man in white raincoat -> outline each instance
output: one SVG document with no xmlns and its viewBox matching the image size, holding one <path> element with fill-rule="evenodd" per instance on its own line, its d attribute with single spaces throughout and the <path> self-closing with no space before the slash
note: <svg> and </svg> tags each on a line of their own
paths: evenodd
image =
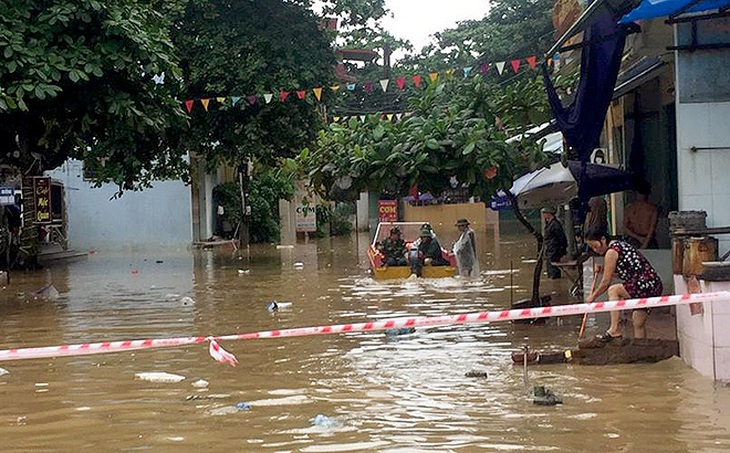
<svg viewBox="0 0 730 453">
<path fill-rule="evenodd" d="M 479 277 L 479 267 L 476 250 L 476 241 L 474 231 L 469 227 L 470 223 L 467 219 L 459 219 L 456 224 L 457 228 L 459 229 L 460 235 L 459 239 L 454 243 L 453 250 L 456 257 L 459 275 L 465 277 Z"/>
</svg>

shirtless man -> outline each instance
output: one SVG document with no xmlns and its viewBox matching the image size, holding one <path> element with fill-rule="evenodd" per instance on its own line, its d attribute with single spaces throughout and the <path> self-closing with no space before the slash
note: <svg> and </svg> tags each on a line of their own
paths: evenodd
<svg viewBox="0 0 730 453">
<path fill-rule="evenodd" d="M 649 184 L 645 182 L 638 184 L 636 191 L 637 195 L 634 202 L 625 207 L 623 223 L 624 233 L 635 247 L 643 249 L 657 247 L 655 232 L 658 220 L 658 208 L 647 200 L 651 190 Z"/>
</svg>

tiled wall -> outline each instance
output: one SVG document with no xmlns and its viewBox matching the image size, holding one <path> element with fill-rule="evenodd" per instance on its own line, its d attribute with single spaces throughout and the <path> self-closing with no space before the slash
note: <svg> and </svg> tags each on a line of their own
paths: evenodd
<svg viewBox="0 0 730 453">
<path fill-rule="evenodd" d="M 681 103 L 677 105 L 677 129 L 679 206 L 679 210 L 704 210 L 708 213 L 707 222 L 708 226 L 730 226 L 730 101 L 720 103 L 697 103 L 685 104 Z M 730 236 L 719 236 L 721 255 L 730 249 Z M 714 147 L 722 149 L 691 151 L 691 147 L 706 148 Z"/>
</svg>

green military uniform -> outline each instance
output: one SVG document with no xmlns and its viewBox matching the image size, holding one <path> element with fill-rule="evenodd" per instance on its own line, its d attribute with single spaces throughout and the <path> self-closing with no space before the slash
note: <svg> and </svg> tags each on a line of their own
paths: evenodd
<svg viewBox="0 0 730 453">
<path fill-rule="evenodd" d="M 381 241 L 379 249 L 385 256 L 385 264 L 389 266 L 406 266 L 406 261 L 404 256 L 406 251 L 406 245 L 404 240 L 399 237 L 396 239 L 389 237 Z"/>
</svg>

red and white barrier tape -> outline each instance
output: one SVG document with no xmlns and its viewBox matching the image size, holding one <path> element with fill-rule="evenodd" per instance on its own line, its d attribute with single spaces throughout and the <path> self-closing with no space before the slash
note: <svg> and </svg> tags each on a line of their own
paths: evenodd
<svg viewBox="0 0 730 453">
<path fill-rule="evenodd" d="M 716 292 L 600 302 L 584 304 L 561 305 L 535 308 L 472 313 L 431 317 L 407 317 L 371 322 L 285 329 L 212 337 L 190 337 L 123 341 L 30 348 L 20 348 L 0 350 L 0 361 L 86 355 L 166 347 L 178 347 L 210 341 L 209 351 L 214 360 L 234 366 L 238 363 L 234 355 L 224 350 L 217 342 L 223 340 L 246 340 L 336 334 L 342 333 L 372 331 L 412 327 L 436 327 L 465 324 L 480 324 L 493 322 L 559 316 L 565 316 L 642 308 L 647 308 L 706 302 L 730 302 L 730 292 Z"/>
</svg>

